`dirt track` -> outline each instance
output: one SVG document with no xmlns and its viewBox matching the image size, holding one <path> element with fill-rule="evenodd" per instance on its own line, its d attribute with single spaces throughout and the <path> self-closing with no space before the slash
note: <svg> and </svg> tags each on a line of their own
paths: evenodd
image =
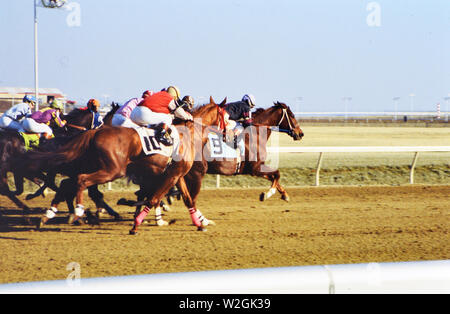
<svg viewBox="0 0 450 314">
<path fill-rule="evenodd" d="M 127 220 L 120 222 L 104 220 L 100 226 L 69 226 L 63 223 L 67 213 L 64 205 L 58 219 L 41 231 L 35 231 L 34 227 L 25 224 L 19 211 L 5 197 L 0 197 L 0 210 L 3 215 L 0 219 L 0 283 L 65 279 L 70 271 L 66 270 L 67 263 L 75 262 L 80 264 L 82 278 L 138 274 L 302 265 L 381 262 L 444 259 L 450 259 L 450 186 L 402 186 L 398 187 L 330 187 L 289 189 L 292 202 L 286 203 L 280 200 L 277 195 L 265 203 L 258 202 L 258 197 L 262 189 L 247 190 L 203 190 L 198 204 L 204 215 L 218 223 L 206 232 L 198 232 L 191 224 L 187 209 L 178 201 L 165 216 L 166 220 L 176 219 L 175 223 L 166 227 L 155 227 L 152 222 L 142 227 L 138 236 L 129 236 L 133 209 L 121 206 L 114 206 Z M 107 201 L 114 205 L 121 196 L 132 197 L 132 193 L 107 193 Z M 51 197 L 27 203 L 36 208 L 48 206 Z M 34 214 L 29 216 L 33 220 L 40 215 Z"/>
</svg>

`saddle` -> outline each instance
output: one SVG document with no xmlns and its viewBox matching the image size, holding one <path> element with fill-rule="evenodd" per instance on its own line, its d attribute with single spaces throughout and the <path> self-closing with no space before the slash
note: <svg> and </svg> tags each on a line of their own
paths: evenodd
<svg viewBox="0 0 450 314">
<path fill-rule="evenodd" d="M 1 128 L 0 129 L 0 134 L 5 135 L 9 134 L 14 136 L 15 135 L 19 135 L 19 136 L 22 141 L 24 145 L 25 150 L 27 151 L 35 149 L 39 147 L 41 142 L 40 140 L 40 136 L 39 134 L 31 133 L 19 132 L 12 130 Z"/>
</svg>

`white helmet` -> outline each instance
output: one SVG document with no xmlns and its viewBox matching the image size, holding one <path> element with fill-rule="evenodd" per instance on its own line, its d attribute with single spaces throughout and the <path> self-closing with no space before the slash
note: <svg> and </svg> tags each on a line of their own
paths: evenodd
<svg viewBox="0 0 450 314">
<path fill-rule="evenodd" d="M 247 102 L 250 106 L 252 109 L 255 105 L 255 97 L 251 94 L 247 94 L 243 96 L 242 101 L 243 101 Z"/>
</svg>

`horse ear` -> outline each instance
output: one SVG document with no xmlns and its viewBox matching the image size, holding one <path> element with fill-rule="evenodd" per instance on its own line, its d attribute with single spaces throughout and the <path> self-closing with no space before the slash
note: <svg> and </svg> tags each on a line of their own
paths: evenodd
<svg viewBox="0 0 450 314">
<path fill-rule="evenodd" d="M 210 102 L 211 104 L 215 104 L 214 100 L 212 96 L 210 96 Z"/>
<path fill-rule="evenodd" d="M 224 106 L 227 102 L 227 98 L 226 96 L 222 102 L 221 102 L 220 106 Z"/>
</svg>

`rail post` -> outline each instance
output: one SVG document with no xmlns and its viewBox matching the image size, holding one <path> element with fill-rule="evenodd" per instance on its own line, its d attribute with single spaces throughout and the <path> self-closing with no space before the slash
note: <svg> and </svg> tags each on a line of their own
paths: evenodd
<svg viewBox="0 0 450 314">
<path fill-rule="evenodd" d="M 216 178 L 216 188 L 220 188 L 220 175 L 217 175 Z"/>
<path fill-rule="evenodd" d="M 414 171 L 417 161 L 419 153 L 420 152 L 415 152 L 414 158 L 411 166 L 410 175 L 410 184 L 414 184 Z"/>
<path fill-rule="evenodd" d="M 320 153 L 317 165 L 315 180 L 315 186 L 319 186 L 320 184 L 320 171 L 322 163 L 323 157 L 324 152 L 320 152 Z"/>
</svg>

